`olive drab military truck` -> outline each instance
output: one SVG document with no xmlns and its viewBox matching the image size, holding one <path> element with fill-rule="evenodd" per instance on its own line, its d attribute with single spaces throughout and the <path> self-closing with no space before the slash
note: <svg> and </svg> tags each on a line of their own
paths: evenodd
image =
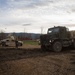
<svg viewBox="0 0 75 75">
<path fill-rule="evenodd" d="M 40 37 L 40 43 L 42 50 L 46 49 L 44 50 L 49 49 L 50 49 L 56 52 L 60 52 L 61 51 L 63 47 L 71 47 L 75 48 L 75 38 L 71 32 L 70 32 L 68 28 L 61 26 L 56 26 L 58 27 L 49 28 L 47 32 L 47 34 L 42 34 Z"/>
<path fill-rule="evenodd" d="M 9 34 L 6 39 L 4 39 L 0 41 L 0 45 L 4 47 L 5 46 L 16 46 L 16 42 L 14 41 L 16 41 L 16 37 L 15 37 L 10 34 Z M 22 46 L 23 44 L 23 42 L 22 41 L 18 41 L 18 46 Z"/>
</svg>

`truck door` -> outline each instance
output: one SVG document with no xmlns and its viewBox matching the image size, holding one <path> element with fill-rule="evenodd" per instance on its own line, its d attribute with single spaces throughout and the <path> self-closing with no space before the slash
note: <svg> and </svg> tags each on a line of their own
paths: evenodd
<svg viewBox="0 0 75 75">
<path fill-rule="evenodd" d="M 65 39 L 68 38 L 66 28 L 65 29 L 64 27 L 60 29 L 60 37 L 61 39 Z"/>
<path fill-rule="evenodd" d="M 66 28 L 62 28 L 61 30 L 60 37 L 61 37 L 63 46 L 68 46 L 69 44 L 69 38 L 71 37 L 68 36 L 68 32 Z"/>
</svg>

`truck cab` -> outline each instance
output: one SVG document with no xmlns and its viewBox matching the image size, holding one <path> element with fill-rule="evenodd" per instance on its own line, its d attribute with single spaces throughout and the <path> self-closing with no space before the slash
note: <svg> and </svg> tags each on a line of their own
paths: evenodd
<svg viewBox="0 0 75 75">
<path fill-rule="evenodd" d="M 70 36 L 69 29 L 65 27 L 61 27 L 59 26 L 57 27 L 49 28 L 47 32 L 47 35 L 51 35 L 51 37 L 56 38 L 62 39 L 61 38 L 63 39 L 66 38 L 70 38 Z"/>
<path fill-rule="evenodd" d="M 49 28 L 47 32 L 47 34 L 41 35 L 40 38 L 40 44 L 42 49 L 51 49 L 57 52 L 61 51 L 62 49 L 62 47 L 67 47 L 72 45 L 74 40 L 74 39 L 71 38 L 71 35 L 68 28 L 60 26 L 56 26 L 58 27 Z"/>
</svg>

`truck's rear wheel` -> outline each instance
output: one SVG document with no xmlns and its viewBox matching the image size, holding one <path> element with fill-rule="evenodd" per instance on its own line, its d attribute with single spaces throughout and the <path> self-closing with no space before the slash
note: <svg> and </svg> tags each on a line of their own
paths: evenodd
<svg viewBox="0 0 75 75">
<path fill-rule="evenodd" d="M 53 43 L 53 47 L 52 45 L 54 51 L 56 52 L 60 52 L 62 50 L 62 46 L 61 42 L 57 41 Z"/>
</svg>

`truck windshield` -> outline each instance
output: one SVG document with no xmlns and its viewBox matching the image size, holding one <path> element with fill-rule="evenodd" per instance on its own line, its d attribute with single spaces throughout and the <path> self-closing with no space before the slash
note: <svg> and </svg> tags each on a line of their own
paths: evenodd
<svg viewBox="0 0 75 75">
<path fill-rule="evenodd" d="M 59 32 L 59 28 L 51 28 L 50 30 L 49 28 L 47 34 L 54 33 L 58 33 Z"/>
</svg>

